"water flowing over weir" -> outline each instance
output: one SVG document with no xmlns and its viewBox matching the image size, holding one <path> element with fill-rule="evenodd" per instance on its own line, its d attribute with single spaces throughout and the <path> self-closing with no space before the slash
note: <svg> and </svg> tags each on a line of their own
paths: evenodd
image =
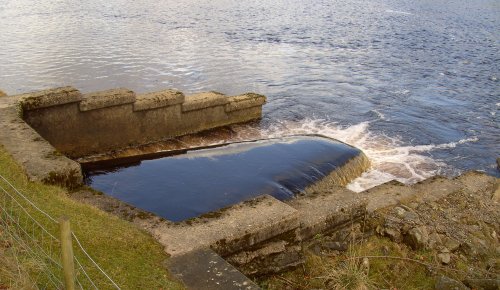
<svg viewBox="0 0 500 290">
<path fill-rule="evenodd" d="M 318 136 L 299 136 L 284 138 L 237 143 L 210 148 L 188 151 L 184 154 L 156 159 L 130 161 L 123 163 L 116 160 L 83 164 L 87 183 L 92 187 L 133 205 L 173 221 L 180 221 L 201 215 L 264 194 L 269 194 L 281 200 L 289 199 L 298 194 L 306 194 L 333 185 L 345 185 L 368 169 L 369 163 L 365 155 L 358 149 L 332 139 Z"/>
</svg>

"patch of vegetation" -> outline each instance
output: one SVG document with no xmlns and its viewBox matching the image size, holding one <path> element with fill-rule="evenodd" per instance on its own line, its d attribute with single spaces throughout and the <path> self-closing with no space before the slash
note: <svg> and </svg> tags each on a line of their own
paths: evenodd
<svg viewBox="0 0 500 290">
<path fill-rule="evenodd" d="M 0 147 L 0 174 L 6 178 L 18 189 L 43 210 L 55 218 L 59 218 L 64 215 L 69 217 L 72 229 L 88 252 L 94 259 L 113 279 L 122 289 L 184 289 L 181 285 L 173 280 L 169 275 L 164 266 L 164 262 L 168 258 L 161 245 L 155 241 L 152 237 L 132 224 L 102 211 L 92 206 L 80 203 L 67 196 L 67 191 L 61 187 L 51 186 L 29 181 L 23 173 L 22 169 L 15 163 L 2 147 Z M 28 269 L 31 275 L 36 274 L 36 266 L 30 265 L 27 259 L 16 259 L 16 255 L 4 255 L 0 252 L 1 261 L 0 281 L 2 285 L 12 285 L 12 289 L 23 289 L 25 284 L 22 280 L 26 277 L 22 269 Z M 38 213 L 34 211 L 31 214 L 36 218 Z M 15 250 L 14 245 L 8 249 Z M 95 279 L 103 279 L 99 277 Z"/>
<path fill-rule="evenodd" d="M 433 257 L 430 252 L 414 252 L 408 247 L 392 242 L 385 238 L 373 236 L 367 240 L 357 244 L 351 244 L 345 253 L 318 255 L 311 253 L 306 253 L 307 260 L 304 266 L 283 274 L 271 276 L 259 282 L 264 289 L 353 289 L 357 290 L 370 289 L 432 289 L 435 282 L 435 275 L 429 271 L 425 265 L 432 262 Z"/>
</svg>

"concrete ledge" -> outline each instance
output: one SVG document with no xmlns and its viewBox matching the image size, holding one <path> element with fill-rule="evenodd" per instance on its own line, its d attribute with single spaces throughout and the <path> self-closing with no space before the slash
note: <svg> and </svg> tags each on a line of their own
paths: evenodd
<svg viewBox="0 0 500 290">
<path fill-rule="evenodd" d="M 206 108 L 224 105 L 228 103 L 228 99 L 224 94 L 216 92 L 203 92 L 205 93 L 200 93 L 192 95 L 186 96 L 185 101 L 182 106 L 182 111 L 184 112 L 198 110 Z"/>
<path fill-rule="evenodd" d="M 355 220 L 360 219 L 364 216 L 367 202 L 365 198 L 358 194 L 341 187 L 332 186 L 328 191 L 325 187 L 321 193 L 314 193 L 292 200 L 287 203 L 299 212 L 299 216 L 300 228 L 298 234 L 300 240 L 305 240 L 310 238 L 319 233 L 327 233 L 346 226 L 349 223 Z"/>
<path fill-rule="evenodd" d="M 153 225 L 149 224 L 144 225 L 165 247 L 166 252 L 173 256 L 182 255 L 191 251 L 210 247 L 219 254 L 224 256 L 259 243 L 280 234 L 293 230 L 298 227 L 297 211 L 289 206 L 268 195 L 265 195 L 254 199 L 240 203 L 225 209 L 210 213 L 204 216 L 176 224 L 165 222 Z"/>
<path fill-rule="evenodd" d="M 174 90 L 165 90 L 163 91 L 155 92 L 139 95 L 138 95 L 134 104 L 134 111 L 138 111 L 154 109 L 169 106 L 183 103 L 185 98 L 184 94 L 182 92 Z"/>
<path fill-rule="evenodd" d="M 201 249 L 176 257 L 170 258 L 166 264 L 170 272 L 183 282 L 187 289 L 206 290 L 217 290 L 221 289 L 228 290 L 238 290 L 242 289 L 249 290 L 261 289 L 256 284 L 246 277 L 230 264 L 223 259 L 210 249 Z"/>
<path fill-rule="evenodd" d="M 229 97 L 229 102 L 226 106 L 225 108 L 226 112 L 229 112 L 236 111 L 249 108 L 263 105 L 266 101 L 266 97 L 265 96 L 253 93 L 247 93 L 242 95 L 234 96 Z"/>
<path fill-rule="evenodd" d="M 19 96 L 21 108 L 24 110 L 32 110 L 71 103 L 80 102 L 82 99 L 82 94 L 76 89 L 72 87 L 68 86 L 69 87 L 64 87 L 46 90 L 20 95 Z"/>
<path fill-rule="evenodd" d="M 80 103 L 79 108 L 82 112 L 110 107 L 125 104 L 134 103 L 136 99 L 135 93 L 130 90 L 122 88 L 114 89 L 86 94 L 83 96 L 83 100 Z"/>
<path fill-rule="evenodd" d="M 80 165 L 61 154 L 51 145 L 46 141 L 34 130 L 20 118 L 15 107 L 4 107 L 0 106 L 0 125 L 2 129 L 0 132 L 0 146 L 3 146 L 23 169 L 30 180 L 59 185 L 71 188 L 76 187 L 82 184 L 83 178 Z"/>
</svg>

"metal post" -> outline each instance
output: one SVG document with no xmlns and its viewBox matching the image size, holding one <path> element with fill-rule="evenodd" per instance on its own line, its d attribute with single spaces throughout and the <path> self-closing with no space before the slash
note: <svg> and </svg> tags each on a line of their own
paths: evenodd
<svg viewBox="0 0 500 290">
<path fill-rule="evenodd" d="M 75 275 L 74 258 L 72 244 L 72 238 L 70 226 L 69 217 L 64 216 L 59 219 L 60 227 L 60 239 L 61 243 L 62 263 L 63 267 L 65 290 L 75 290 Z"/>
</svg>

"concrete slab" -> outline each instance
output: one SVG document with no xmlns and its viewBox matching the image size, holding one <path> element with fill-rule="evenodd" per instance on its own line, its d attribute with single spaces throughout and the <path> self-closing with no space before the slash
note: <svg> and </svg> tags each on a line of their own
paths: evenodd
<svg viewBox="0 0 500 290">
<path fill-rule="evenodd" d="M 180 104 L 184 102 L 185 97 L 183 93 L 179 91 L 167 89 L 162 91 L 149 93 L 138 95 L 134 104 L 134 111 L 138 111 L 149 110 L 173 105 Z"/>
<path fill-rule="evenodd" d="M 242 95 L 234 96 L 229 97 L 229 102 L 226 106 L 226 112 L 230 112 L 249 108 L 263 105 L 266 101 L 266 97 L 262 95 L 253 93 L 247 93 Z"/>
<path fill-rule="evenodd" d="M 70 86 L 51 89 L 49 89 L 21 95 L 17 96 L 20 98 L 20 104 L 23 110 L 32 110 L 54 106 L 59 105 L 78 102 L 82 100 L 82 94 L 76 89 Z"/>
<path fill-rule="evenodd" d="M 324 189 L 319 193 L 311 193 L 305 196 L 294 199 L 287 203 L 298 211 L 298 219 L 300 224 L 300 228 L 298 234 L 301 240 L 310 238 L 319 233 L 324 234 L 345 226 L 349 223 L 362 218 L 365 215 L 366 199 L 362 196 L 345 188 L 332 186 L 329 190 Z"/>
<path fill-rule="evenodd" d="M 79 103 L 79 108 L 81 112 L 87 111 L 125 104 L 134 103 L 136 99 L 136 96 L 134 92 L 128 89 L 122 88 L 114 89 L 86 94 L 83 96 L 83 100 Z"/>
<path fill-rule="evenodd" d="M 216 92 L 205 92 L 196 94 L 186 96 L 185 101 L 182 106 L 183 112 L 192 111 L 211 107 L 224 105 L 228 103 L 228 99 L 224 94 Z"/>
<path fill-rule="evenodd" d="M 219 256 L 213 251 L 209 249 L 199 249 L 183 255 L 171 258 L 167 261 L 168 270 L 183 282 L 187 289 L 198 290 L 238 290 L 242 289 L 249 290 L 260 289 L 258 286 Z"/>
<path fill-rule="evenodd" d="M 180 223 L 172 223 L 167 221 L 157 222 L 146 221 L 141 225 L 155 236 L 165 248 L 166 252 L 173 256 L 178 256 L 194 250 L 210 247 L 218 253 L 224 256 L 256 244 L 283 233 L 293 230 L 298 227 L 297 211 L 286 204 L 268 195 L 265 195 L 209 214 Z"/>
</svg>

